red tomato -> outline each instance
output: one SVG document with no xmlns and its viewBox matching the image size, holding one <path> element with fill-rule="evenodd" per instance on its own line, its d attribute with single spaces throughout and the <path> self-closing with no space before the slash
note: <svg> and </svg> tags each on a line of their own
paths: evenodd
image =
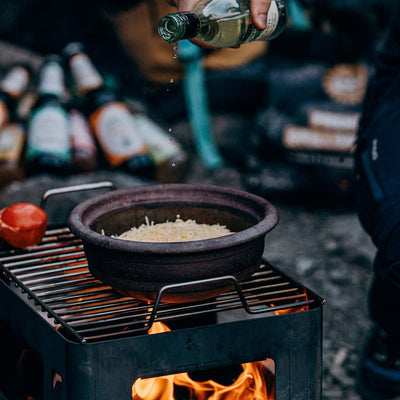
<svg viewBox="0 0 400 400">
<path fill-rule="evenodd" d="M 24 248 L 36 245 L 41 241 L 45 233 L 47 225 L 47 215 L 42 209 L 31 203 L 18 203 L 5 208 L 0 211 L 0 237 L 14 247 L 20 248 Z"/>
</svg>

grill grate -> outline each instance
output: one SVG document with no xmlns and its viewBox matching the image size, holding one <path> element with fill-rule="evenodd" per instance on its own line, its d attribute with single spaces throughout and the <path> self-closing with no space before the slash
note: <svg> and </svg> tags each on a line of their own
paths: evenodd
<svg viewBox="0 0 400 400">
<path fill-rule="evenodd" d="M 246 281 L 239 284 L 231 277 L 226 277 L 233 280 L 234 289 L 214 299 L 192 303 L 178 304 L 162 303 L 160 295 L 154 304 L 137 300 L 123 295 L 93 277 L 89 271 L 82 244 L 67 228 L 47 230 L 45 237 L 40 244 L 27 250 L 4 250 L 0 252 L 0 264 L 3 280 L 21 296 L 31 300 L 36 308 L 46 320 L 69 339 L 82 343 L 132 336 L 145 333 L 155 321 L 167 322 L 172 320 L 215 312 L 228 311 L 243 308 L 250 314 L 265 313 L 278 313 L 287 310 L 300 310 L 320 304 L 320 298 L 283 274 L 267 262 L 263 262 L 259 271 Z"/>
</svg>

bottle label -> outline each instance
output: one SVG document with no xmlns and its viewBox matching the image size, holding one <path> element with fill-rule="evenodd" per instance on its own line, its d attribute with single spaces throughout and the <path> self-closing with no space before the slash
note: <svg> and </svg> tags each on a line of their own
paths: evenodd
<svg viewBox="0 0 400 400">
<path fill-rule="evenodd" d="M 143 137 L 149 149 L 149 151 L 156 164 L 161 163 L 176 155 L 181 152 L 180 146 L 174 138 L 173 138 L 158 125 L 150 119 L 145 114 L 135 114 L 132 116 L 135 127 L 135 130 Z"/>
<path fill-rule="evenodd" d="M 313 127 L 331 130 L 335 130 L 350 131 L 354 132 L 357 131 L 360 117 L 360 113 L 355 113 L 336 112 L 314 109 L 309 112 L 308 117 L 308 121 L 309 125 Z"/>
<path fill-rule="evenodd" d="M 24 145 L 25 137 L 25 132 L 22 125 L 17 123 L 6 125 L 0 132 L 0 162 L 11 163 L 19 163 L 22 153 Z"/>
<path fill-rule="evenodd" d="M 296 163 L 306 165 L 319 165 L 352 170 L 354 169 L 354 156 L 350 155 L 317 152 L 313 151 L 296 151 L 298 150 L 289 152 L 289 160 Z"/>
<path fill-rule="evenodd" d="M 289 149 L 304 150 L 314 150 L 338 152 L 351 152 L 355 143 L 356 137 L 355 132 L 341 131 L 327 131 L 292 125 L 287 125 L 284 130 L 282 140 L 284 146 Z"/>
<path fill-rule="evenodd" d="M 362 104 L 366 92 L 369 76 L 369 69 L 364 65 L 360 64 L 356 65 L 350 64 L 339 64 L 328 70 L 323 80 L 323 88 L 330 98 L 341 104 L 350 105 L 358 105 Z"/>
<path fill-rule="evenodd" d="M 0 128 L 4 126 L 8 121 L 9 119 L 9 115 L 8 110 L 6 104 L 2 101 L 0 99 Z"/>
<path fill-rule="evenodd" d="M 257 38 L 257 40 L 261 40 L 266 39 L 274 33 L 278 25 L 279 19 L 279 12 L 278 7 L 275 1 L 272 1 L 267 15 L 266 27 L 260 34 Z"/>
<path fill-rule="evenodd" d="M 103 85 L 103 80 L 101 76 L 87 55 L 83 53 L 79 53 L 70 58 L 70 65 L 71 73 L 78 86 L 78 90 L 83 94 L 89 90 L 97 88 Z"/>
<path fill-rule="evenodd" d="M 96 154 L 96 145 L 90 127 L 85 118 L 79 111 L 75 110 L 71 110 L 70 115 L 71 137 L 71 145 L 74 150 L 82 150 L 88 153 L 92 154 Z"/>
<path fill-rule="evenodd" d="M 39 93 L 53 94 L 57 96 L 64 96 L 64 72 L 62 67 L 59 63 L 55 62 L 48 62 L 43 68 L 41 72 L 39 85 L 38 90 Z"/>
<path fill-rule="evenodd" d="M 38 96 L 37 92 L 35 91 L 28 91 L 19 99 L 16 110 L 17 118 L 24 121 L 28 120 L 32 110 L 37 100 Z"/>
<path fill-rule="evenodd" d="M 0 90 L 5 92 L 16 98 L 26 89 L 29 83 L 29 74 L 27 70 L 22 67 L 16 66 L 9 71 L 6 75 L 4 79 L 0 83 Z"/>
<path fill-rule="evenodd" d="M 31 159 L 43 154 L 54 154 L 61 158 L 67 162 L 70 158 L 70 130 L 68 114 L 61 107 L 51 106 L 46 106 L 35 111 L 34 112 L 30 121 L 28 133 L 27 154 L 28 159 Z"/>
<path fill-rule="evenodd" d="M 132 115 L 124 103 L 115 102 L 106 104 L 93 113 L 90 119 L 93 130 L 106 158 L 112 167 L 116 167 L 126 160 L 136 155 L 146 153 L 147 147 L 141 135 L 136 130 L 135 124 L 133 121 Z"/>
</svg>

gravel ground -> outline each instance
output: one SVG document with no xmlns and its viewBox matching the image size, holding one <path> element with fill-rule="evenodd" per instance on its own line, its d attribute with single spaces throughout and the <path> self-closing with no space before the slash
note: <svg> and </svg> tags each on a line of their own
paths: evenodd
<svg viewBox="0 0 400 400">
<path fill-rule="evenodd" d="M 371 263 L 375 252 L 368 238 L 360 227 L 357 217 L 352 210 L 318 209 L 301 206 L 288 206 L 276 203 L 281 216 L 279 226 L 269 235 L 266 245 L 266 257 L 294 276 L 300 281 L 326 299 L 327 303 L 324 307 L 323 338 L 323 399 L 358 399 L 355 388 L 358 354 L 369 325 L 366 307 L 367 288 L 371 275 Z"/>
</svg>

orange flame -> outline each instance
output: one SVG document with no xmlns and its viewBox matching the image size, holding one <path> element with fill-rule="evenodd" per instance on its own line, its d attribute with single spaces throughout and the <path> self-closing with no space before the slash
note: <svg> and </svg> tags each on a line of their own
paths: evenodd
<svg viewBox="0 0 400 400">
<path fill-rule="evenodd" d="M 274 366 L 273 361 L 269 359 L 263 362 L 247 363 L 242 364 L 243 370 L 238 377 L 235 382 L 230 385 L 226 386 L 212 380 L 201 382 L 194 381 L 187 373 L 183 373 L 159 377 L 143 379 L 140 378 L 135 381 L 132 387 L 132 400 L 174 400 L 174 390 L 176 386 L 186 387 L 190 394 L 189 399 L 198 400 L 275 400 Z M 161 322 L 155 322 L 148 334 L 152 334 L 170 331 L 168 327 Z M 266 379 L 268 377 L 273 379 Z"/>
<path fill-rule="evenodd" d="M 302 305 L 304 306 L 296 307 L 291 307 L 280 310 L 276 310 L 275 313 L 276 315 L 280 315 L 309 310 L 309 306 L 307 305 Z M 299 298 L 294 300 L 294 304 L 302 301 L 307 301 L 308 297 L 307 293 L 305 289 L 302 289 L 304 290 L 298 292 L 296 296 L 300 296 Z M 271 303 L 271 307 L 273 307 L 276 305 L 273 303 Z"/>
</svg>

